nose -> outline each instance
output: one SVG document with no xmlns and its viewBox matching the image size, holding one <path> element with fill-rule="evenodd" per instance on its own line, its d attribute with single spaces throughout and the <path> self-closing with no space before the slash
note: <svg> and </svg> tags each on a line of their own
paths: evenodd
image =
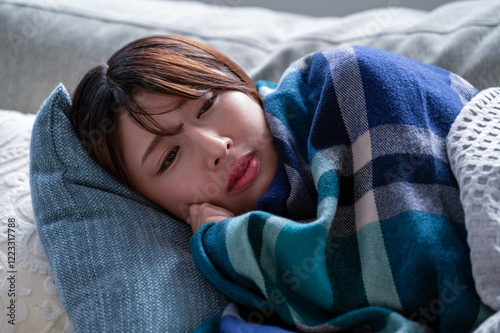
<svg viewBox="0 0 500 333">
<path fill-rule="evenodd" d="M 211 170 L 217 167 L 222 159 L 227 156 L 229 151 L 233 147 L 233 142 L 231 138 L 219 135 L 217 132 L 211 130 L 201 129 L 195 129 L 193 132 L 196 146 L 199 147 L 199 152 L 207 165 Z"/>
</svg>

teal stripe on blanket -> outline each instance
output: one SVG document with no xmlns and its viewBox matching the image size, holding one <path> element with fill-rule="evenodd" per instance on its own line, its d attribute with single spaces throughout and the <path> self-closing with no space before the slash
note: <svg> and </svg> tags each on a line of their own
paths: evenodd
<svg viewBox="0 0 500 333">
<path fill-rule="evenodd" d="M 396 288 L 392 271 L 388 257 L 382 230 L 380 223 L 374 222 L 365 226 L 357 232 L 359 247 L 364 288 L 366 292 L 367 299 L 369 304 L 377 304 L 399 312 L 403 310 Z"/>
<path fill-rule="evenodd" d="M 463 330 L 463 325 L 473 327 L 478 315 L 480 303 L 473 286 L 468 251 L 460 251 L 466 244 L 466 233 L 465 226 L 462 222 L 452 221 L 441 215 L 434 215 L 416 211 L 408 211 L 392 218 L 381 222 L 382 227 L 385 237 L 392 240 L 387 245 L 387 253 L 392 264 L 396 285 L 401 302 L 405 305 L 405 311 L 415 320 L 422 323 L 431 324 L 441 320 L 441 329 L 446 332 L 454 332 Z M 414 265 L 404 265 L 408 260 L 412 261 Z M 416 288 L 408 288 L 408 284 L 413 284 Z M 405 269 L 394 269 L 397 267 L 405 267 Z M 424 293 L 420 290 L 433 291 Z M 430 285 L 429 281 L 437 281 Z M 460 317 L 460 325 L 456 322 Z M 420 280 L 413 277 L 421 276 Z M 445 251 L 439 250 L 444 247 Z"/>
<path fill-rule="evenodd" d="M 253 250 L 253 246 L 248 235 L 248 233 L 251 216 L 246 215 L 241 223 L 236 224 L 232 223 L 227 223 L 224 240 L 226 248 L 231 250 L 227 252 L 228 260 L 235 272 L 247 279 L 251 281 L 263 292 L 265 291 L 265 283 L 263 275 L 260 269 L 254 269 L 259 266 L 259 262 Z M 261 223 L 265 223 L 265 219 L 259 219 Z M 254 219 L 253 223 L 258 223 L 258 221 Z M 245 241 L 241 241 L 241 239 L 245 239 Z M 224 243 L 218 245 L 224 245 Z"/>
</svg>

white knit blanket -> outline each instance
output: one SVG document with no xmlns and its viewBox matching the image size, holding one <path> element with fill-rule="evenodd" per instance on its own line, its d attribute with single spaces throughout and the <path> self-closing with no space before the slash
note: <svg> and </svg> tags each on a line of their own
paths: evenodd
<svg viewBox="0 0 500 333">
<path fill-rule="evenodd" d="M 464 208 L 466 226 L 468 233 L 468 240 L 471 250 L 471 258 L 474 278 L 477 290 L 483 302 L 495 310 L 500 311 L 500 87 L 483 90 L 468 103 L 464 107 L 454 123 L 447 138 L 447 146 L 450 163 L 460 187 L 461 200 Z M 500 312 L 482 324 L 476 332 L 500 332 Z"/>
</svg>

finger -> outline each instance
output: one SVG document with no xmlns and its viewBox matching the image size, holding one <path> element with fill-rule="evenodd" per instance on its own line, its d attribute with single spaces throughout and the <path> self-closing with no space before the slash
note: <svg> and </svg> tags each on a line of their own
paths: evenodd
<svg viewBox="0 0 500 333">
<path fill-rule="evenodd" d="M 225 219 L 230 217 L 234 217 L 234 214 L 224 208 L 207 203 L 204 203 L 200 205 L 199 210 L 200 208 L 199 215 L 200 217 L 203 221 L 203 223 L 214 222 L 219 222 Z"/>
<path fill-rule="evenodd" d="M 193 218 L 193 217 L 198 216 L 200 212 L 200 204 L 191 204 L 189 207 L 189 217 L 192 222 Z"/>
<path fill-rule="evenodd" d="M 207 212 L 226 215 L 230 216 L 234 216 L 234 214 L 228 210 L 219 206 L 214 205 L 209 203 L 203 203 L 199 205 L 199 207 L 200 211 Z"/>
<path fill-rule="evenodd" d="M 198 218 L 200 210 L 199 204 L 191 204 L 188 209 L 188 216 L 186 217 L 186 221 L 190 226 L 198 220 Z"/>
</svg>

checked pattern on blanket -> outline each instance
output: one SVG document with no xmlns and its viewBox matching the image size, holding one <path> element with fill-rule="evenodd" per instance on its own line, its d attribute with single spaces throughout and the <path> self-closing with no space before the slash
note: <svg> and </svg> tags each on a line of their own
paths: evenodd
<svg viewBox="0 0 500 333">
<path fill-rule="evenodd" d="M 260 210 L 202 227 L 191 240 L 190 246 L 196 266 L 217 288 L 246 309 L 262 309 L 282 319 L 273 329 L 326 332 L 346 329 L 374 332 L 421 332 L 425 331 L 470 332 L 491 314 L 491 310 L 481 302 L 474 288 L 463 216 L 457 183 L 451 172 L 446 152 L 446 137 L 454 120 L 464 105 L 478 91 L 453 73 L 380 50 L 364 47 L 354 47 L 313 54 L 294 63 L 283 75 L 278 85 L 267 81 L 258 83 L 269 125 L 279 152 L 282 164 L 268 192 L 259 202 Z M 251 325 L 251 318 L 235 314 L 234 309 L 218 317 L 219 325 Z M 263 329 L 271 331 L 272 326 L 262 325 Z"/>
</svg>

